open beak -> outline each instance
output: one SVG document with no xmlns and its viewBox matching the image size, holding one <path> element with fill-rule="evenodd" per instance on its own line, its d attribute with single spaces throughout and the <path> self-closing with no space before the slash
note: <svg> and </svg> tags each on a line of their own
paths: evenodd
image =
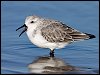
<svg viewBox="0 0 100 75">
<path fill-rule="evenodd" d="M 20 33 L 19 38 L 26 30 L 27 32 L 27 28 L 28 28 L 24 23 L 24 25 L 20 27 L 17 29 L 16 30 L 16 31 L 24 27 L 26 28 Z"/>
</svg>

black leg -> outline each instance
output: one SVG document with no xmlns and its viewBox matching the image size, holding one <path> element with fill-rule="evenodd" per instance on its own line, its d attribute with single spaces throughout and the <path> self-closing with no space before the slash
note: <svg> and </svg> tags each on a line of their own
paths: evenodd
<svg viewBox="0 0 100 75">
<path fill-rule="evenodd" d="M 50 57 L 54 57 L 54 50 L 50 50 Z"/>
</svg>

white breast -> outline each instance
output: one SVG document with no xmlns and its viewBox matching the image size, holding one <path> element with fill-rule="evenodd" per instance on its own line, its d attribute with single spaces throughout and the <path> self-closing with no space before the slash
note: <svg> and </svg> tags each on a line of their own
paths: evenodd
<svg viewBox="0 0 100 75">
<path fill-rule="evenodd" d="M 30 41 L 34 44 L 39 47 L 46 48 L 54 49 L 57 48 L 62 48 L 68 44 L 66 43 L 51 43 L 46 40 L 45 39 L 41 34 L 40 30 L 39 32 L 38 30 L 34 35 L 34 30 L 32 31 L 27 31 L 27 35 Z"/>
</svg>

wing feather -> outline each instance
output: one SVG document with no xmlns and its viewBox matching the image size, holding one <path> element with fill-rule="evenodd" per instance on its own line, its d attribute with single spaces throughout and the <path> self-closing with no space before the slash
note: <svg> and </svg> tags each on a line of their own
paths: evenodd
<svg viewBox="0 0 100 75">
<path fill-rule="evenodd" d="M 69 42 L 74 41 L 78 39 L 84 39 L 88 37 L 84 34 L 75 29 L 72 28 L 66 25 L 61 22 L 54 22 L 56 23 L 52 23 L 49 25 L 44 26 L 41 30 L 41 33 L 42 35 L 47 41 L 52 42 Z"/>
<path fill-rule="evenodd" d="M 72 37 L 67 33 L 68 30 L 69 32 L 68 27 L 66 27 L 60 23 L 51 23 L 51 24 L 46 26 L 41 29 L 41 33 L 42 35 L 47 41 L 52 42 L 65 42 L 72 41 Z"/>
</svg>

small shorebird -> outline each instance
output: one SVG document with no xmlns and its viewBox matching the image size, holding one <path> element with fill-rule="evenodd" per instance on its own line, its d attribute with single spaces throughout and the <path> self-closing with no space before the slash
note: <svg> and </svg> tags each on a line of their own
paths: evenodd
<svg viewBox="0 0 100 75">
<path fill-rule="evenodd" d="M 17 29 L 16 30 L 16 31 L 20 29 L 21 28 L 25 27 L 25 28 L 21 33 L 19 36 L 19 37 L 26 31 L 28 37 L 31 42 L 37 46 L 43 48 L 49 48 L 50 50 L 50 56 L 52 56 L 53 58 L 54 54 L 54 49 L 57 49 L 62 48 L 69 44 L 73 42 L 82 40 L 95 38 L 95 36 L 91 34 L 81 32 L 61 22 L 56 20 L 48 19 L 36 16 L 28 16 L 25 21 L 25 24 Z"/>
</svg>

